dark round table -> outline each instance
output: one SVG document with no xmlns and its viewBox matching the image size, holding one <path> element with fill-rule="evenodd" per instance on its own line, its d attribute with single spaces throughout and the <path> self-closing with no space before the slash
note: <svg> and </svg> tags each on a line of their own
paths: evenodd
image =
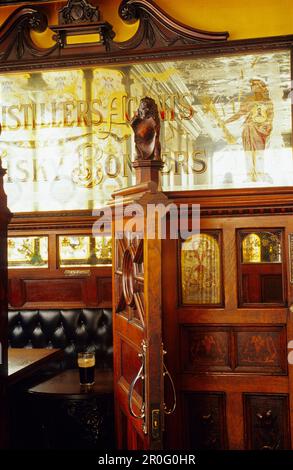
<svg viewBox="0 0 293 470">
<path fill-rule="evenodd" d="M 115 449 L 114 434 L 113 389 L 113 372 L 109 370 L 95 370 L 95 384 L 91 386 L 81 386 L 79 382 L 79 372 L 77 368 L 63 372 L 30 388 L 27 395 L 34 413 L 35 427 L 41 440 L 40 447 L 52 449 Z"/>
</svg>

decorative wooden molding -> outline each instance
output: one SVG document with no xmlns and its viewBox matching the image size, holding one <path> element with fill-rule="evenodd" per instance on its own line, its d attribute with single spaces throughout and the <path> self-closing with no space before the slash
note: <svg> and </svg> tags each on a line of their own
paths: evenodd
<svg viewBox="0 0 293 470">
<path fill-rule="evenodd" d="M 268 49 L 277 50 L 293 46 L 293 35 L 249 39 L 233 41 L 227 41 L 228 33 L 206 32 L 184 25 L 168 15 L 152 1 L 142 0 L 122 0 L 119 11 L 121 16 L 127 22 L 139 20 L 139 26 L 137 31 L 131 39 L 123 42 L 114 41 L 115 34 L 110 24 L 102 21 L 83 22 L 50 26 L 55 33 L 56 44 L 47 48 L 42 48 L 36 45 L 31 38 L 31 31 L 44 32 L 48 25 L 48 21 L 41 4 L 35 8 L 30 5 L 21 7 L 15 10 L 0 28 L 0 71 L 30 70 L 46 68 L 54 68 L 68 66 L 89 66 L 99 64 L 105 64 L 130 63 L 148 60 L 156 60 L 180 58 L 188 59 L 201 55 L 232 53 L 243 53 Z M 66 35 L 77 36 L 82 34 L 96 34 L 98 38 L 89 43 L 82 43 L 66 44 Z M 77 13 L 73 18 L 79 18 Z M 98 16 L 93 15 L 93 20 Z"/>
<path fill-rule="evenodd" d="M 63 7 L 59 12 L 58 18 L 59 20 L 59 25 L 76 24 L 96 22 L 100 22 L 100 15 L 99 8 L 92 5 L 85 0 L 69 0 L 66 6 Z"/>
<path fill-rule="evenodd" d="M 104 48 L 109 52 L 111 42 L 115 36 L 112 26 L 107 22 L 101 21 L 101 15 L 98 7 L 93 6 L 85 0 L 69 0 L 66 6 L 61 9 L 58 16 L 59 22 L 57 26 L 53 26 L 49 27 L 57 34 L 53 37 L 61 48 L 67 48 L 78 47 L 78 36 L 81 35 L 94 35 L 92 42 L 96 45 L 104 46 Z M 68 43 L 68 38 L 75 36 L 77 40 L 72 43 Z"/>
<path fill-rule="evenodd" d="M 0 62 L 7 62 L 11 60 L 24 60 L 32 56 L 35 58 L 47 56 L 55 49 L 57 45 L 47 49 L 43 50 L 37 47 L 32 40 L 30 34 L 31 31 L 44 32 L 48 26 L 47 16 L 40 10 L 34 9 L 30 7 L 20 7 L 13 12 L 7 19 L 0 28 Z"/>
<path fill-rule="evenodd" d="M 293 187 L 276 187 L 274 188 L 252 188 L 208 190 L 186 191 L 170 191 L 163 193 L 176 204 L 200 204 L 200 217 L 206 217 L 225 216 L 229 217 L 250 216 L 257 215 L 261 216 L 272 215 L 285 215 L 293 213 Z M 189 211 L 193 210 L 190 207 Z"/>
<path fill-rule="evenodd" d="M 119 44 L 119 49 L 129 49 L 161 47 L 163 46 L 168 47 L 178 44 L 196 44 L 208 41 L 225 41 L 229 36 L 229 32 L 210 32 L 204 31 L 187 26 L 170 16 L 164 11 L 154 2 L 150 0 L 123 0 L 120 5 L 119 10 L 119 14 L 122 19 L 127 22 L 132 23 L 139 20 L 140 24 L 137 33 L 129 41 Z"/>
<path fill-rule="evenodd" d="M 24 5 L 26 4 L 30 5 L 43 3 L 44 4 L 50 4 L 60 2 L 60 0 L 28 0 L 24 1 L 16 0 L 1 0 L 1 6 L 4 5 L 19 5 L 20 3 Z"/>
<path fill-rule="evenodd" d="M 69 230 L 79 228 L 91 230 L 93 225 L 96 221 L 97 217 L 93 215 L 91 210 L 79 210 L 75 211 L 42 212 L 18 213 L 14 214 L 9 225 L 9 230 L 14 232 L 17 231 L 21 232 L 35 230 L 45 230 L 64 229 Z"/>
<path fill-rule="evenodd" d="M 53 38 L 61 49 L 68 48 L 75 48 L 79 47 L 78 38 L 75 44 L 69 44 L 67 40 L 69 36 L 90 35 L 99 35 L 99 39 L 92 43 L 88 43 L 89 46 L 93 45 L 96 47 L 101 45 L 103 51 L 109 52 L 111 48 L 111 43 L 115 35 L 111 25 L 107 22 L 100 22 L 95 23 L 91 23 L 73 24 L 56 25 L 49 27 L 56 33 Z"/>
<path fill-rule="evenodd" d="M 70 0 L 59 12 L 59 25 L 49 27 L 55 32 L 56 45 L 48 48 L 41 48 L 36 45 L 31 38 L 31 31 L 44 32 L 48 26 L 48 19 L 41 7 L 21 6 L 12 13 L 0 28 L 0 65 L 2 69 L 6 66 L 6 70 L 20 69 L 23 64 L 27 64 L 32 68 L 45 65 L 44 60 L 49 61 L 56 60 L 71 59 L 80 64 L 88 60 L 88 64 L 93 63 L 93 55 L 96 62 L 100 58 L 108 58 L 115 57 L 115 62 L 121 51 L 155 52 L 161 52 L 175 45 L 177 50 L 183 49 L 187 45 L 201 45 L 210 43 L 214 44 L 225 41 L 228 37 L 228 33 L 218 33 L 201 31 L 182 24 L 167 14 L 152 1 L 138 0 L 123 0 L 118 11 L 122 19 L 128 22 L 139 20 L 140 24 L 137 32 L 130 40 L 122 42 L 114 42 L 115 34 L 110 24 L 101 20 L 99 8 L 93 6 L 86 0 Z M 71 44 L 67 44 L 67 36 L 98 34 L 99 38 L 88 44 L 79 44 L 78 40 Z"/>
</svg>

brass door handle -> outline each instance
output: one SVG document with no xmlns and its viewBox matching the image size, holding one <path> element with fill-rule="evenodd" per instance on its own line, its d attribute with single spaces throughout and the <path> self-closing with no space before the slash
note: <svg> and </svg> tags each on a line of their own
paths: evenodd
<svg viewBox="0 0 293 470">
<path fill-rule="evenodd" d="M 140 414 L 136 414 L 134 410 L 133 409 L 132 402 L 134 389 L 138 381 L 140 380 L 144 381 L 144 376 L 143 372 L 144 370 L 144 365 L 143 362 L 137 374 L 133 380 L 131 384 L 129 389 L 128 402 L 130 414 L 135 418 L 138 419 L 143 419 L 145 416 L 145 405 L 143 402 L 140 412 Z M 140 353 L 139 356 L 141 356 Z"/>
<path fill-rule="evenodd" d="M 169 409 L 164 401 L 163 406 L 164 412 L 167 416 L 168 415 L 172 414 L 175 410 L 177 405 L 177 400 L 175 386 L 172 377 L 169 372 L 165 364 L 164 359 L 163 360 L 163 377 L 167 377 L 169 379 L 171 386 L 173 394 L 173 403 L 171 407 Z M 164 349 L 163 352 L 163 358 L 167 353 Z"/>
<path fill-rule="evenodd" d="M 143 419 L 142 427 L 144 434 L 147 434 L 146 413 L 146 382 L 145 378 L 146 364 L 146 357 L 147 343 L 143 340 L 141 344 L 142 348 L 142 352 L 137 355 L 141 360 L 141 365 L 138 372 L 134 378 L 130 385 L 128 397 L 128 403 L 129 411 L 132 416 L 137 419 Z M 143 385 L 142 390 L 142 404 L 140 409 L 140 413 L 138 414 L 134 411 L 132 401 L 133 403 L 133 395 L 135 387 L 139 380 L 141 380 Z"/>
</svg>

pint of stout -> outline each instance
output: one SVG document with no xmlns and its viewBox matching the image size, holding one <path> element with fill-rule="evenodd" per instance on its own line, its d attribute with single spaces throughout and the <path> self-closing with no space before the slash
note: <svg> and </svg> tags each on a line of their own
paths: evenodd
<svg viewBox="0 0 293 470">
<path fill-rule="evenodd" d="M 83 385 L 93 385 L 94 383 L 95 365 L 95 353 L 91 352 L 80 352 L 82 353 L 78 353 L 78 363 L 80 378 L 80 384 Z"/>
</svg>

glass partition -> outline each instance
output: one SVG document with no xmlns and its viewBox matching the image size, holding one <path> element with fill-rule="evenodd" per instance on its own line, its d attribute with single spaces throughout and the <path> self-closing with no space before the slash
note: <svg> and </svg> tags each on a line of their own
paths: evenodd
<svg viewBox="0 0 293 470">
<path fill-rule="evenodd" d="M 8 268 L 48 268 L 48 237 L 44 236 L 29 236 L 27 237 L 8 237 Z"/>
<path fill-rule="evenodd" d="M 72 235 L 67 235 L 65 236 L 59 236 L 59 266 L 63 268 L 68 266 L 75 267 L 86 267 L 102 265 L 112 265 L 112 239 L 109 237 L 96 237 Z"/>
<path fill-rule="evenodd" d="M 8 74 L 0 74 L 0 118 L 2 127 L 0 154 L 7 168 L 6 185 L 10 209 L 14 212 L 83 209 L 92 209 L 103 206 L 115 189 L 133 184 L 134 180 L 130 163 L 136 156 L 130 123 L 142 97 L 151 95 L 158 104 L 161 123 L 162 158 L 165 162 L 162 181 L 164 190 L 230 188 L 292 185 L 293 176 L 292 147 L 290 50 L 277 50 L 242 54 L 227 54 L 216 57 L 202 57 L 106 67 L 96 67 L 49 70 Z"/>
</svg>

